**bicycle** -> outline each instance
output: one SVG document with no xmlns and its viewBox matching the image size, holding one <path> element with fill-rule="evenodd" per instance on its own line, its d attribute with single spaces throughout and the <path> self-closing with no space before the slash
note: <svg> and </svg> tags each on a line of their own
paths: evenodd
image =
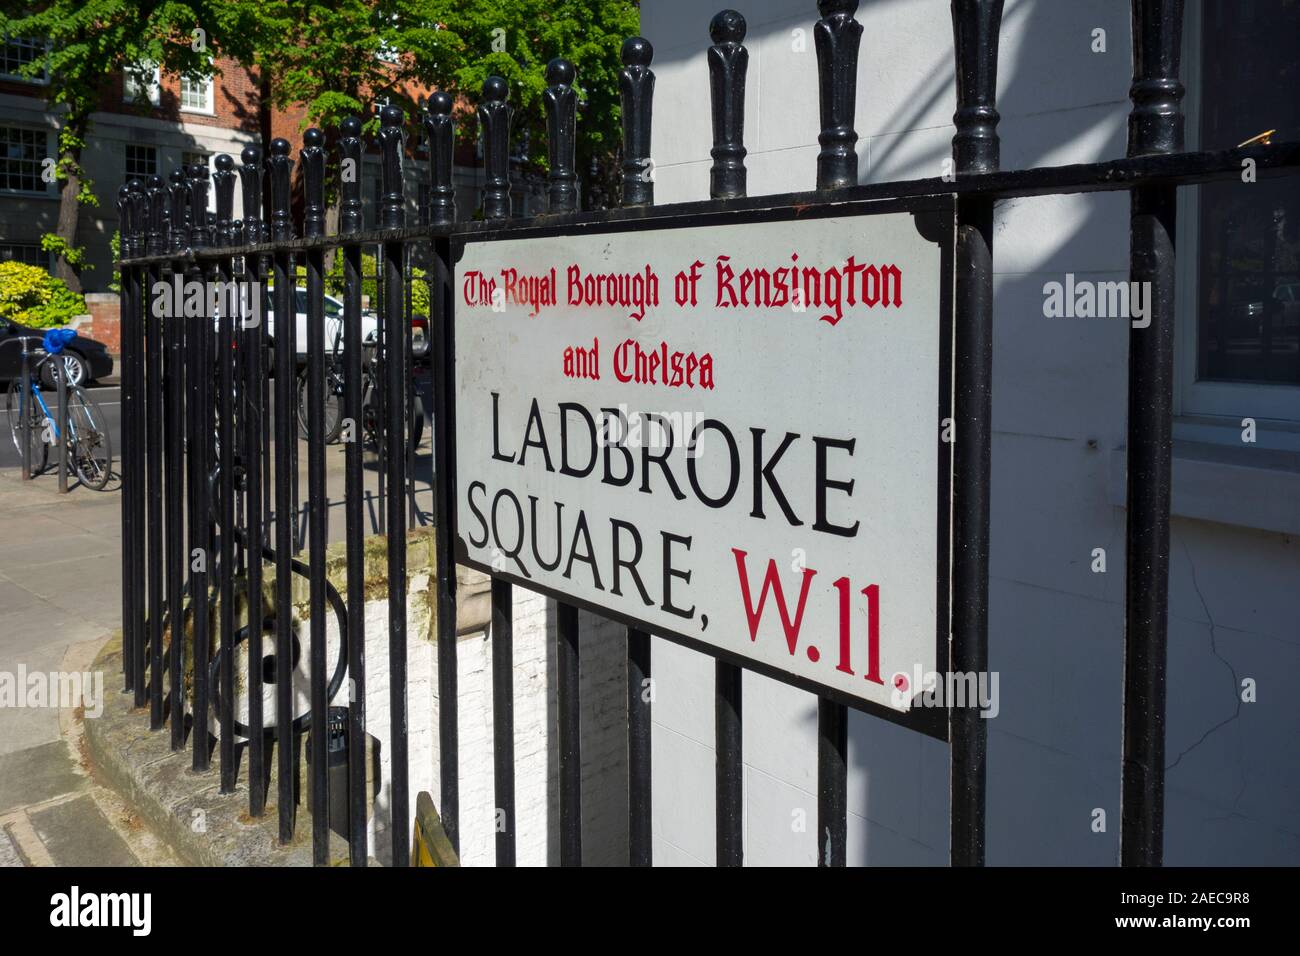
<svg viewBox="0 0 1300 956">
<path fill-rule="evenodd" d="M 15 448 L 23 454 L 24 430 L 23 417 L 27 418 L 26 439 L 29 445 L 32 475 L 41 474 L 47 466 L 50 445 L 63 439 L 57 423 L 57 417 L 49 408 L 39 386 L 39 370 L 52 358 L 58 357 L 76 333 L 69 329 L 51 329 L 41 340 L 31 336 L 10 340 L 14 342 L 36 341 L 41 343 L 40 358 L 31 369 L 29 394 L 24 396 L 21 377 L 12 381 L 6 394 L 6 414 Z M 80 482 L 91 490 L 103 490 L 109 482 L 112 469 L 111 443 L 102 412 L 79 385 L 66 384 L 68 458 Z M 52 365 L 55 374 L 63 374 L 62 362 Z"/>
<path fill-rule="evenodd" d="M 325 442 L 330 445 L 338 441 L 343 430 L 345 385 L 343 374 L 342 350 L 340 345 L 341 331 L 337 331 L 325 362 L 324 381 Z M 377 343 L 372 335 L 363 342 L 362 378 L 362 439 L 366 448 L 379 448 L 378 396 L 382 385 L 378 380 Z M 305 368 L 297 377 L 297 412 L 302 438 L 308 437 L 308 376 Z M 427 373 L 429 343 L 427 333 L 417 339 L 412 350 L 412 375 L 417 378 Z M 424 416 L 417 413 L 413 418 L 410 438 L 412 450 L 418 448 L 423 438 Z"/>
</svg>

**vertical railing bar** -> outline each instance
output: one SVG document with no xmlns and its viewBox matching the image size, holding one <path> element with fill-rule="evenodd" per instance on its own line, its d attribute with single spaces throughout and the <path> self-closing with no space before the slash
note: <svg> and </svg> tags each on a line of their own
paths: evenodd
<svg viewBox="0 0 1300 956">
<path fill-rule="evenodd" d="M 582 860 L 581 823 L 581 750 L 579 685 L 580 669 L 578 608 L 563 602 L 557 602 L 557 691 L 559 774 L 560 866 L 581 866 Z"/>
<path fill-rule="evenodd" d="M 263 704 L 264 689 L 262 669 L 264 608 L 263 603 L 264 486 L 263 479 L 265 420 L 264 386 L 265 308 L 263 256 L 244 256 L 248 313 L 243 313 L 240 347 L 243 354 L 243 377 L 239 385 L 246 477 L 244 523 L 247 554 L 246 569 L 247 684 L 249 815 L 256 818 L 264 815 L 266 795 L 265 774 L 265 742 Z M 252 243 L 262 241 L 261 194 L 263 171 L 261 150 L 251 144 L 242 150 L 240 173 L 243 196 L 243 241 Z"/>
<path fill-rule="evenodd" d="M 155 264 L 148 269 L 150 294 L 147 298 L 143 320 L 147 325 L 146 343 L 146 401 L 148 508 L 148 618 L 150 730 L 160 730 L 163 725 L 163 685 L 162 622 L 164 602 L 164 531 L 162 355 L 164 319 L 153 314 L 151 298 L 154 285 L 163 279 L 164 269 Z M 167 250 L 167 192 L 162 177 L 154 175 L 149 181 L 149 226 L 148 249 L 149 255 L 163 255 Z"/>
<path fill-rule="evenodd" d="M 993 203 L 988 197 L 972 196 L 958 201 L 955 294 L 953 498 L 952 620 L 949 668 L 956 674 L 985 675 L 988 665 L 988 572 L 990 492 L 992 357 L 992 245 Z M 952 15 L 956 54 L 957 105 L 952 146 L 955 173 L 959 176 L 997 171 L 999 165 L 998 116 L 995 106 L 998 42 L 1003 0 L 953 0 Z M 953 866 L 983 866 L 985 857 L 986 727 L 975 700 L 960 707 L 949 701 L 950 767 L 950 860 Z"/>
<path fill-rule="evenodd" d="M 844 867 L 847 861 L 847 739 L 848 711 L 845 705 L 836 703 L 824 697 L 818 697 L 818 824 L 818 867 Z"/>
<path fill-rule="evenodd" d="M 137 645 L 145 639 L 136 627 L 137 613 L 142 587 L 136 573 L 135 537 L 140 526 L 140 517 L 135 510 L 134 486 L 140 476 L 130 473 L 128 454 L 124 454 L 122 483 L 124 616 L 123 621 L 123 653 L 125 669 L 125 689 L 133 692 L 133 706 L 142 705 L 143 684 L 137 668 Z M 137 268 L 129 267 L 123 271 L 122 311 L 121 395 L 123 418 L 122 435 L 124 449 L 134 448 L 135 430 L 139 412 L 134 377 L 140 307 Z M 121 220 L 121 241 L 124 254 L 136 254 L 136 219 L 139 210 L 133 192 L 139 185 L 138 180 L 132 180 L 118 192 Z M 30 436 L 23 442 L 24 477 L 30 477 Z M 31 402 L 30 366 L 28 365 L 22 387 L 22 396 Z M 22 421 L 27 425 L 32 417 L 24 414 Z M 56 357 L 49 360 L 58 364 Z"/>
<path fill-rule="evenodd" d="M 293 724 L 293 651 L 291 562 L 294 551 L 296 501 L 291 473 L 295 465 L 292 449 L 296 444 L 297 421 L 294 406 L 294 380 L 293 327 L 296 323 L 294 256 L 289 251 L 279 250 L 273 253 L 275 334 L 274 409 L 274 471 L 275 493 L 274 521 L 276 650 L 275 654 L 277 791 L 279 838 L 282 845 L 292 841 L 296 821 L 297 742 Z M 271 241 L 280 242 L 294 238 L 289 208 L 291 167 L 290 144 L 284 138 L 273 139 L 267 163 L 272 200 Z"/>
<path fill-rule="evenodd" d="M 821 146 L 817 161 L 817 190 L 825 192 L 858 184 L 855 119 L 857 68 L 862 26 L 853 16 L 859 6 L 857 0 L 841 0 L 835 3 L 819 2 L 820 18 L 813 29 L 818 60 Z M 820 696 L 818 700 L 818 776 L 817 865 L 845 867 L 847 859 L 847 763 L 846 759 L 848 712 L 845 705 Z"/>
<path fill-rule="evenodd" d="M 516 828 L 514 750 L 513 679 L 513 588 L 509 581 L 493 576 L 491 583 L 491 601 L 494 763 L 496 865 L 500 867 L 514 866 L 516 862 Z"/>
<path fill-rule="evenodd" d="M 55 378 L 57 406 L 58 462 L 57 480 L 59 494 L 68 494 L 68 450 L 69 440 L 67 424 L 68 420 L 66 370 L 64 358 L 61 354 L 51 363 L 51 371 Z M 144 681 L 137 681 L 137 696 L 143 693 Z M 138 333 L 140 339 L 144 339 L 143 330 Z M 141 321 L 137 316 L 135 321 L 138 326 Z M 137 269 L 132 272 L 138 276 L 140 271 Z"/>
<path fill-rule="evenodd" d="M 407 609 L 406 509 L 398 496 L 406 494 L 405 399 L 408 388 L 406 337 L 400 328 L 404 314 L 404 246 L 399 242 L 385 243 L 383 274 L 383 310 L 385 331 L 384 364 L 387 420 L 384 424 L 387 484 L 392 499 L 387 510 L 390 707 L 391 727 L 391 804 L 392 861 L 395 868 L 409 865 L 409 828 L 406 613 Z M 389 105 L 381 109 L 382 196 L 381 227 L 390 228 L 402 227 L 405 219 L 402 172 L 404 114 L 400 108 Z"/>
<path fill-rule="evenodd" d="M 192 378 L 190 382 L 193 411 L 191 415 L 191 484 L 189 490 L 193 520 L 190 538 L 190 586 L 193 615 L 192 766 L 195 771 L 208 770 L 211 751 L 208 724 L 210 637 L 209 570 L 213 561 L 209 501 L 210 453 L 212 447 L 212 410 L 210 400 L 213 368 L 211 351 L 214 335 L 205 297 L 201 314 L 190 328 Z M 207 165 L 196 164 L 189 169 L 191 232 L 190 246 L 201 249 L 209 243 L 207 207 L 209 172 Z M 190 271 L 188 278 L 206 286 L 210 276 L 197 263 Z"/>
<path fill-rule="evenodd" d="M 652 863 L 652 767 L 651 763 L 653 686 L 651 669 L 652 647 L 650 634 L 630 626 L 627 631 L 626 674 L 628 777 L 629 865 L 649 867 Z M 650 159 L 651 131 L 655 74 L 650 67 L 653 57 L 653 46 L 641 36 L 624 40 L 621 52 L 622 69 L 619 74 L 623 133 L 622 206 L 654 205 L 653 166 Z"/>
<path fill-rule="evenodd" d="M 142 266 L 132 269 L 134 300 L 132 319 L 134 351 L 129 359 L 135 410 L 130 445 L 124 447 L 120 457 L 123 473 L 132 472 L 135 478 L 129 488 L 134 524 L 133 536 L 124 546 L 133 566 L 132 575 L 137 593 L 134 601 L 133 644 L 135 705 L 143 708 L 147 699 L 146 669 L 147 609 L 147 556 L 146 552 L 147 520 L 145 389 L 145 312 L 147 271 Z M 133 246 L 139 255 L 146 251 L 150 212 L 149 199 L 144 182 L 136 178 L 130 184 L 133 209 Z M 64 427 L 61 431 L 61 455 L 66 459 L 69 431 Z M 65 378 L 65 367 L 61 359 L 58 364 L 61 380 Z M 60 412 L 65 424 L 68 415 Z"/>
<path fill-rule="evenodd" d="M 435 524 L 439 698 L 440 813 L 451 844 L 459 851 L 459 800 L 456 559 L 455 416 L 454 337 L 451 250 L 446 239 L 433 240 L 429 327 L 432 375 L 432 446 L 434 465 L 434 518 Z M 455 132 L 452 97 L 443 91 L 432 94 L 423 120 L 429 141 L 431 190 L 428 221 L 431 226 L 447 225 L 456 219 L 456 206 L 452 175 Z M 514 861 L 513 784 L 505 836 L 508 840 L 510 862 Z M 500 741 L 497 735 L 499 687 L 493 673 L 494 745 Z M 497 832 L 497 865 L 507 865 L 502 858 L 502 832 Z M 498 777 L 495 783 L 498 808 L 503 808 L 501 793 L 504 780 Z M 493 650 L 495 662 L 497 629 L 493 626 Z M 499 746 L 493 751 L 499 761 Z"/>
<path fill-rule="evenodd" d="M 324 393 L 325 384 L 324 251 L 318 248 L 306 252 L 308 505 L 309 511 L 309 558 L 310 694 L 311 708 L 310 749 L 313 864 L 323 866 L 329 862 L 329 833 L 328 718 L 325 598 L 326 574 L 326 523 L 325 424 Z M 310 128 L 304 132 L 301 161 L 305 182 L 304 235 L 311 238 L 325 235 L 324 176 L 324 135 L 319 129 Z"/>
<path fill-rule="evenodd" d="M 747 29 L 744 17 L 734 10 L 723 10 L 712 19 L 709 29 L 713 44 L 708 51 L 713 132 L 712 165 L 710 171 L 710 197 L 714 200 L 745 197 L 747 178 L 744 162 L 746 151 L 743 142 L 745 84 L 749 54 L 743 44 Z M 719 659 L 715 660 L 716 808 L 716 865 L 739 866 L 743 863 L 743 810 L 742 671 L 739 666 Z"/>
<path fill-rule="evenodd" d="M 233 710 L 236 614 L 234 581 L 235 505 L 234 463 L 235 459 L 234 399 L 234 321 L 230 304 L 223 294 L 219 310 L 216 361 L 220 385 L 218 393 L 219 461 L 218 513 L 220 558 L 218 583 L 221 603 L 219 668 L 218 681 L 220 705 L 218 714 L 220 790 L 224 793 L 234 792 L 237 772 Z M 217 199 L 216 240 L 221 245 L 232 245 L 231 220 L 235 179 L 233 159 L 226 153 L 215 158 L 216 171 L 213 175 Z M 232 262 L 228 256 L 217 262 L 218 279 L 228 290 L 233 281 Z"/>
<path fill-rule="evenodd" d="M 1147 325 L 1132 324 L 1129 335 L 1126 509 L 1125 623 L 1120 861 L 1123 866 L 1162 866 L 1165 766 L 1165 731 L 1174 345 L 1176 186 L 1162 185 L 1134 188 L 1131 201 L 1130 280 L 1149 289 Z M 1179 79 L 1183 0 L 1136 0 L 1132 3 L 1133 75 L 1127 156 L 1180 153 L 1183 148 L 1182 86 Z"/>
<path fill-rule="evenodd" d="M 177 314 L 164 319 L 163 330 L 167 345 L 167 367 L 165 371 L 167 398 L 165 415 L 166 441 L 166 473 L 167 577 L 170 644 L 168 651 L 170 746 L 173 751 L 182 750 L 185 738 L 185 703 L 183 689 L 185 630 L 185 595 L 187 563 L 185 559 L 186 511 L 186 473 L 187 465 L 186 438 L 188 427 L 185 334 L 184 320 Z M 184 168 L 176 168 L 169 176 L 170 252 L 178 256 L 188 244 L 188 191 Z M 173 278 L 184 275 L 184 266 L 178 257 L 167 270 Z"/>
<path fill-rule="evenodd" d="M 647 632 L 628 627 L 626 665 L 628 732 L 628 803 L 629 825 L 629 866 L 645 867 L 652 865 L 652 772 L 651 759 L 653 682 L 651 668 L 651 637 Z"/>
<path fill-rule="evenodd" d="M 20 372 L 20 427 L 22 435 L 21 462 L 21 477 L 25 481 L 31 478 L 31 438 L 30 433 L 31 375 L 28 343 L 25 338 L 21 343 Z M 122 655 L 124 691 L 133 692 L 134 683 L 131 623 L 133 616 L 132 607 L 135 597 L 129 563 L 123 554 L 122 592 L 123 650 Z M 123 408 L 125 412 L 129 384 L 128 355 L 132 309 L 131 267 L 119 267 L 119 306 L 123 353 L 120 358 Z M 119 236 L 121 257 L 128 258 L 134 253 L 131 198 L 128 184 L 123 184 L 118 191 Z M 122 539 L 124 547 L 130 536 L 133 519 L 129 497 L 125 492 L 126 478 L 123 474 L 122 525 Z M 124 443 L 130 432 L 130 416 L 124 416 L 122 427 Z"/>
<path fill-rule="evenodd" d="M 344 416 L 350 424 L 345 450 L 345 527 L 347 575 L 349 705 L 347 731 L 348 742 L 349 846 L 351 866 L 367 866 L 366 788 L 365 671 L 365 600 L 363 447 L 361 298 L 362 290 L 362 248 L 350 242 L 342 247 L 344 266 L 344 325 L 343 336 Z M 341 176 L 340 233 L 348 236 L 364 227 L 359 175 Z M 361 123 L 355 116 L 343 119 L 339 147 L 342 166 L 354 172 L 360 169 L 362 152 Z"/>
</svg>

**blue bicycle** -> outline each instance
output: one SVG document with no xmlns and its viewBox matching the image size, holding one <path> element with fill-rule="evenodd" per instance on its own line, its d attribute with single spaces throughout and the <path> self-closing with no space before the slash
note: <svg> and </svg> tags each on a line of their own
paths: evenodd
<svg viewBox="0 0 1300 956">
<path fill-rule="evenodd" d="M 41 368 L 52 357 L 60 355 L 68 343 L 76 334 L 74 330 L 52 329 L 41 339 L 27 336 L 25 340 L 41 343 L 41 349 L 33 354 L 41 356 L 31 369 L 30 391 L 24 395 L 21 378 L 15 378 L 10 384 L 6 397 L 6 412 L 15 448 L 22 456 L 24 439 L 29 443 L 32 476 L 41 473 L 47 466 L 50 446 L 63 439 L 58 426 L 58 418 L 46 402 L 39 386 Z M 103 490 L 110 480 L 112 468 L 111 444 L 103 413 L 79 385 L 67 384 L 66 389 L 69 462 L 82 484 L 93 490 Z M 54 374 L 62 374 L 62 363 L 54 363 Z M 9 342 L 20 342 L 24 339 L 13 339 Z M 24 416 L 28 427 L 24 430 Z"/>
</svg>

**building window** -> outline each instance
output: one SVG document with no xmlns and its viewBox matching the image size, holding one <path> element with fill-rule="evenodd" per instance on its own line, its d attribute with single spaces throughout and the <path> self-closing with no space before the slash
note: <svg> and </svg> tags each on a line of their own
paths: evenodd
<svg viewBox="0 0 1300 956">
<path fill-rule="evenodd" d="M 157 155 L 157 148 L 153 146 L 128 143 L 126 149 L 125 176 L 127 180 L 138 179 L 144 181 L 158 172 Z"/>
<path fill-rule="evenodd" d="M 0 262 L 18 262 L 39 267 L 48 271 L 50 267 L 50 256 L 38 244 L 0 244 Z"/>
<path fill-rule="evenodd" d="M 156 106 L 160 104 L 160 69 L 155 65 L 145 63 L 136 68 L 124 71 L 123 80 L 124 101 L 143 105 L 147 103 Z"/>
<path fill-rule="evenodd" d="M 47 192 L 47 185 L 42 176 L 45 162 L 49 155 L 47 131 L 20 127 L 0 126 L 0 189 L 43 193 Z"/>
<path fill-rule="evenodd" d="M 47 41 L 31 38 L 6 38 L 0 48 L 0 77 L 21 82 L 43 84 L 48 82 L 48 69 L 43 69 L 36 77 L 23 75 L 21 71 L 35 62 L 45 62 L 49 46 Z"/>
<path fill-rule="evenodd" d="M 208 113 L 214 113 L 213 98 L 214 81 L 212 77 L 199 78 L 192 80 L 181 76 L 180 83 L 180 108 L 186 111 Z"/>
<path fill-rule="evenodd" d="M 1180 189 L 1179 219 L 1182 279 L 1176 296 L 1184 319 L 1180 352 L 1180 414 L 1300 420 L 1300 178 L 1286 176 L 1247 182 L 1236 179 Z M 1300 139 L 1300 104 L 1291 92 L 1300 76 L 1300 6 L 1290 0 L 1241 0 L 1233 5 L 1203 2 L 1192 7 L 1186 46 L 1188 148 L 1208 151 L 1232 148 L 1271 129 L 1274 143 Z"/>
</svg>

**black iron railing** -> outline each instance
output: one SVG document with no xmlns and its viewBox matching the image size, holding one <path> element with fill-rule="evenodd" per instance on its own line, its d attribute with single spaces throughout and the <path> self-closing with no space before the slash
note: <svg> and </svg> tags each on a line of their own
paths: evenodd
<svg viewBox="0 0 1300 956">
<path fill-rule="evenodd" d="M 209 767 L 207 712 L 216 693 L 221 787 L 236 785 L 235 737 L 247 738 L 251 815 L 266 808 L 262 674 L 249 667 L 247 728 L 234 723 L 233 650 L 246 638 L 251 660 L 262 659 L 262 624 L 255 610 L 235 620 L 235 588 L 260 594 L 263 555 L 274 565 L 273 620 L 280 715 L 291 711 L 291 576 L 310 577 L 311 710 L 297 722 L 276 721 L 280 838 L 293 836 L 296 734 L 308 726 L 315 754 L 326 749 L 325 707 L 336 688 L 325 657 L 326 606 L 340 619 L 352 692 L 348 720 L 352 863 L 365 864 L 364 685 L 362 446 L 353 442 L 346 452 L 347 594 L 334 594 L 324 574 L 323 256 L 343 256 L 345 315 L 361 313 L 361 251 L 379 249 L 382 470 L 387 485 L 393 864 L 407 864 L 405 508 L 393 505 L 411 484 L 408 450 L 412 350 L 405 264 L 413 248 L 428 253 L 432 335 L 438 634 L 442 819 L 454 846 L 459 832 L 457 742 L 452 239 L 576 233 L 623 224 L 726 223 L 755 210 L 863 204 L 882 199 L 957 197 L 950 671 L 979 674 L 988 670 L 987 640 L 992 328 L 992 221 L 997 199 L 1124 189 L 1132 194 L 1131 276 L 1154 289 L 1150 326 L 1130 332 L 1122 863 L 1149 866 L 1161 863 L 1172 380 L 1174 199 L 1178 186 L 1237 177 L 1248 159 L 1260 176 L 1295 174 L 1300 144 L 1261 145 L 1214 153 L 1183 153 L 1178 66 L 1182 0 L 1133 0 L 1134 77 L 1128 156 L 1094 164 L 1000 171 L 994 88 L 1002 0 L 953 0 L 957 103 L 953 141 L 954 176 L 858 186 L 854 122 L 858 45 L 857 0 L 822 0 L 814 30 L 820 75 L 821 124 L 816 193 L 746 197 L 743 107 L 747 60 L 744 18 L 730 10 L 713 18 L 708 58 L 714 137 L 709 201 L 655 208 L 649 135 L 654 83 L 649 42 L 634 37 L 623 46 L 623 207 L 597 213 L 576 213 L 574 67 L 559 59 L 547 68 L 550 148 L 549 213 L 531 220 L 510 219 L 507 84 L 496 76 L 486 81 L 477 113 L 484 144 L 483 222 L 457 221 L 451 179 L 452 99 L 437 93 L 420 119 L 431 143 L 428 227 L 405 226 L 402 174 L 406 116 L 392 106 L 380 112 L 383 194 L 377 227 L 365 232 L 357 176 L 343 176 L 339 234 L 324 230 L 325 136 L 313 129 L 304 136 L 305 214 L 301 237 L 290 217 L 290 145 L 281 139 L 242 155 L 245 219 L 231 220 L 235 164 L 218 158 L 216 220 L 207 214 L 207 170 L 192 169 L 123 188 L 124 609 L 125 682 L 158 730 L 170 720 L 173 748 L 185 746 L 188 711 L 194 768 Z M 511 578 L 495 574 L 492 585 L 493 707 L 498 864 L 514 863 L 514 815 Z M 951 758 L 951 862 L 980 866 L 984 859 L 986 729 L 973 702 L 947 713 Z M 177 273 L 197 282 L 261 283 L 271 278 L 277 325 L 271 369 L 263 366 L 266 326 L 235 327 L 239 314 L 183 320 L 154 317 L 149 289 Z M 717 863 L 741 864 L 741 661 L 699 646 L 716 657 Z M 577 608 L 559 603 L 558 667 L 561 863 L 581 863 Z M 627 630 L 629 861 L 650 864 L 650 705 L 640 690 L 651 676 L 651 634 L 632 626 Z M 819 707 L 819 862 L 845 864 L 847 702 L 824 694 Z M 298 261 L 305 263 L 308 298 L 308 561 L 295 558 L 292 521 L 297 512 L 291 291 Z M 357 321 L 346 322 L 343 414 L 361 421 L 362 345 Z M 324 760 L 311 766 L 315 860 L 325 862 L 329 812 Z M 363 147 L 358 120 L 341 125 L 337 159 L 357 169 Z M 216 664 L 197 668 L 188 698 L 181 683 L 187 658 Z M 221 598 L 215 653 L 211 650 L 210 591 Z M 270 188 L 270 222 L 261 222 L 263 180 Z"/>
</svg>

